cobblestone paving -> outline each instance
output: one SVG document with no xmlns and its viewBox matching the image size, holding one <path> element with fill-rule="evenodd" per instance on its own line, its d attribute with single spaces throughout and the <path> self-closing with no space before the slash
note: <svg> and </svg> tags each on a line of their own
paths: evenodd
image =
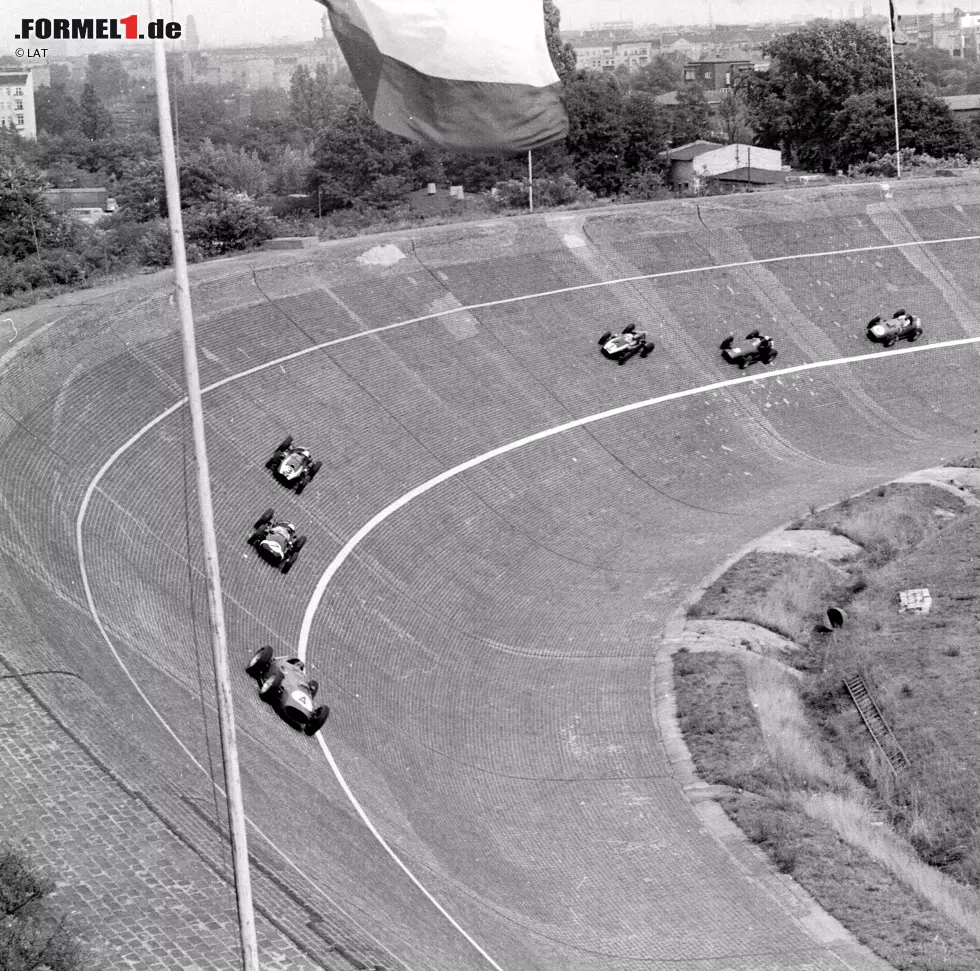
<svg viewBox="0 0 980 971">
<path fill-rule="evenodd" d="M 53 901 L 72 914 L 99 968 L 182 969 L 189 971 L 240 969 L 241 963 L 234 891 L 230 881 L 221 878 L 138 799 L 121 787 L 54 721 L 5 664 L 0 666 L 0 836 L 24 849 L 58 881 Z M 261 967 L 296 970 L 355 967 L 341 959 L 314 961 L 260 915 L 256 921 Z"/>
</svg>

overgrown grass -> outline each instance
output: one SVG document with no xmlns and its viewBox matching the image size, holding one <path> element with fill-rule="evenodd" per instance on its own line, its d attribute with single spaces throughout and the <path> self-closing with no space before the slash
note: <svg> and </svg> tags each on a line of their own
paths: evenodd
<svg viewBox="0 0 980 971">
<path fill-rule="evenodd" d="M 740 560 L 708 589 L 699 601 L 689 609 L 688 616 L 746 621 L 758 625 L 796 642 L 805 642 L 828 606 L 839 599 L 840 575 L 817 558 L 778 553 L 752 552 Z"/>
<path fill-rule="evenodd" d="M 790 874 L 867 945 L 902 971 L 932 971 L 939 968 L 975 971 L 980 965 L 980 915 L 973 900 L 937 871 L 928 867 L 877 823 L 864 789 L 845 772 L 842 762 L 807 721 L 792 675 L 752 655 L 704 653 L 674 655 L 678 714 L 699 775 L 706 781 L 735 787 L 720 801 L 749 838 L 763 848 L 780 872 Z"/>
<path fill-rule="evenodd" d="M 706 780 L 736 787 L 722 802 L 749 837 L 765 849 L 777 868 L 804 884 L 825 907 L 897 969 L 980 969 L 980 708 L 975 687 L 980 683 L 980 646 L 977 635 L 979 515 L 967 510 L 956 496 L 931 486 L 898 484 L 843 503 L 801 522 L 807 528 L 831 528 L 864 546 L 849 564 L 850 579 L 814 567 L 813 558 L 751 553 L 713 584 L 689 615 L 748 620 L 781 632 L 803 631 L 793 663 L 814 673 L 799 678 L 752 653 L 675 655 L 678 715 L 698 770 Z M 913 766 L 897 776 L 872 743 L 842 684 L 844 676 L 863 673 Z M 849 611 L 846 627 L 828 636 L 812 635 L 809 621 L 826 606 L 827 595 Z M 929 616 L 898 613 L 898 590 L 929 586 L 934 610 Z M 794 572 L 786 561 L 798 559 L 802 572 Z M 786 612 L 775 627 L 776 606 Z"/>
</svg>

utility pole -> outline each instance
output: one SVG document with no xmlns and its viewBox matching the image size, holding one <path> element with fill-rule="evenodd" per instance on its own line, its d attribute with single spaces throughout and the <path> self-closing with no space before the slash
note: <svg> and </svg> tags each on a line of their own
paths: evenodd
<svg viewBox="0 0 980 971">
<path fill-rule="evenodd" d="M 528 150 L 528 170 L 529 192 L 529 211 L 533 213 L 533 179 L 532 156 L 531 150 Z"/>
<path fill-rule="evenodd" d="M 180 205 L 180 198 L 171 115 L 164 40 L 154 42 L 154 55 L 159 125 L 178 303 L 183 339 L 183 353 L 188 402 L 191 418 L 211 627 L 217 700 L 242 954 L 243 971 L 259 971 L 258 955 L 249 870 L 244 809 L 237 755 L 232 697 L 228 666 L 226 637 L 206 449 L 203 410 Z M 151 23 L 159 17 L 158 0 L 148 0 Z"/>
</svg>

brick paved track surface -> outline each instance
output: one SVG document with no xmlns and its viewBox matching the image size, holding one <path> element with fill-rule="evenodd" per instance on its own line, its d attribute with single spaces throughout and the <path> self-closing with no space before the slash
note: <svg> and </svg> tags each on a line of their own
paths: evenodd
<svg viewBox="0 0 980 971">
<path fill-rule="evenodd" d="M 514 452 L 459 476 L 408 505 L 367 538 L 329 586 L 313 626 L 310 660 L 334 713 L 324 734 L 352 790 L 388 843 L 460 923 L 504 969 L 827 969 L 841 966 L 758 888 L 700 825 L 667 764 L 652 712 L 652 661 L 666 620 L 684 592 L 736 548 L 807 507 L 976 447 L 977 356 L 971 347 L 757 381 L 603 421 Z M 356 816 L 318 749 L 261 707 L 240 663 L 262 642 L 290 652 L 315 583 L 345 541 L 379 509 L 443 470 L 507 442 L 580 416 L 734 376 L 718 359 L 721 337 L 758 326 L 777 336 L 781 365 L 868 352 L 863 326 L 872 315 L 907 306 L 925 320 L 927 341 L 977 335 L 980 247 L 975 241 L 917 249 L 881 250 L 643 281 L 487 307 L 333 344 L 209 392 L 206 410 L 246 801 L 250 813 L 266 964 L 462 970 L 490 966 L 394 865 Z M 180 344 L 165 284 L 150 279 L 104 297 L 25 311 L 17 321 L 32 338 L 0 367 L 0 513 L 8 608 L 30 631 L 0 651 L 12 671 L 59 669 L 79 675 L 0 681 L 12 714 L 2 756 L 15 767 L 4 785 L 17 814 L 8 829 L 66 867 L 67 895 L 139 967 L 191 967 L 184 952 L 160 943 L 187 930 L 204 968 L 235 964 L 220 807 L 201 772 L 147 708 L 87 614 L 75 546 L 75 522 L 86 486 L 120 444 L 180 398 Z M 974 186 L 879 188 L 758 196 L 730 201 L 565 214 L 391 236 L 407 259 L 387 269 L 357 263 L 371 241 L 343 242 L 297 258 L 260 255 L 201 268 L 194 295 L 204 384 L 314 345 L 439 310 L 601 280 L 776 256 L 980 233 Z M 103 477 L 84 518 L 83 543 L 94 599 L 121 661 L 188 750 L 205 768 L 219 759 L 195 510 L 185 409 L 150 429 Z M 244 543 L 251 520 L 270 504 L 311 537 L 293 573 L 284 578 L 258 561 Z M 301 498 L 275 486 L 261 464 L 286 431 L 315 448 L 324 468 Z M 652 331 L 656 354 L 619 368 L 597 356 L 597 335 L 632 321 Z M 102 815 L 126 835 L 108 839 Z M 35 746 L 41 771 L 24 768 Z"/>
</svg>

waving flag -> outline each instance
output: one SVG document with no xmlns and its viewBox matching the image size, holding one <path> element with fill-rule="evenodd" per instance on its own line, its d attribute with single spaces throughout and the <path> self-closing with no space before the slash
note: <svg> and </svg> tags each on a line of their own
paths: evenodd
<svg viewBox="0 0 980 971">
<path fill-rule="evenodd" d="M 901 16 L 896 13 L 894 4 L 894 0 L 889 0 L 890 32 L 892 43 L 898 45 L 904 45 L 908 43 L 908 39 L 900 27 Z"/>
<path fill-rule="evenodd" d="M 394 133 L 440 148 L 476 154 L 515 154 L 542 147 L 567 136 L 568 122 L 561 86 L 548 54 L 541 0 L 319 0 L 327 7 L 332 27 L 354 79 L 379 125 Z"/>
</svg>

